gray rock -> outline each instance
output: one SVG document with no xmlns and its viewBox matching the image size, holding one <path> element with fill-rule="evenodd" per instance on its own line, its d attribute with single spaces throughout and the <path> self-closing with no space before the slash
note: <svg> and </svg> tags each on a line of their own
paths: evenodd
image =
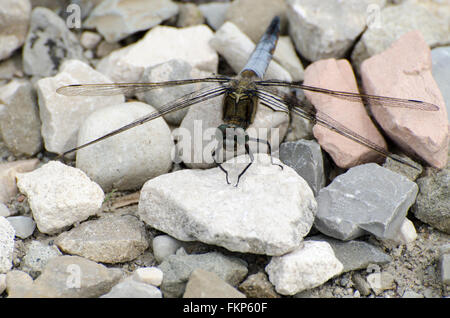
<svg viewBox="0 0 450 318">
<path fill-rule="evenodd" d="M 402 298 L 424 298 L 424 296 L 414 291 L 410 290 L 407 290 L 403 293 Z"/>
<path fill-rule="evenodd" d="M 61 250 L 69 254 L 75 254 L 97 262 L 108 263 L 121 263 L 133 260 L 145 251 L 148 247 L 148 241 L 144 226 L 136 217 L 129 215 L 114 215 L 112 216 L 104 216 L 96 220 L 87 221 L 67 232 L 62 233 L 56 238 L 55 243 Z"/>
<path fill-rule="evenodd" d="M 440 47 L 436 48 L 431 51 L 432 65 L 432 73 L 435 80 L 439 87 L 444 99 L 447 109 L 447 116 L 450 123 L 450 83 L 447 78 L 450 78 L 450 46 L 445 47 Z"/>
<path fill-rule="evenodd" d="M 136 127 L 78 151 L 76 159 L 76 167 L 85 172 L 90 178 L 101 186 L 107 192 L 112 189 L 125 190 L 132 190 L 140 188 L 147 180 L 168 172 L 172 165 L 171 153 L 174 147 L 170 129 L 161 117 L 148 123 Z M 84 122 L 80 129 L 78 136 L 78 145 L 82 145 L 136 120 L 155 111 L 150 105 L 140 102 L 128 102 L 100 109 L 92 113 Z"/>
<path fill-rule="evenodd" d="M 322 152 L 320 146 L 316 141 L 304 140 L 299 140 L 295 141 L 285 142 L 280 145 L 280 160 L 285 164 L 292 168 L 306 181 L 313 191 L 316 197 L 319 191 L 319 190 L 325 186 L 325 176 L 323 158 Z"/>
<path fill-rule="evenodd" d="M 450 235 L 450 169 L 447 164 L 447 168 L 437 172 L 431 171 L 429 175 L 418 179 L 417 182 L 420 190 L 416 202 L 412 208 L 414 215 L 423 222 L 424 222 Z"/>
<path fill-rule="evenodd" d="M 239 285 L 239 290 L 244 293 L 247 297 L 252 298 L 279 298 L 280 296 L 275 292 L 274 287 L 269 281 L 267 275 L 262 271 L 255 274 L 249 275 L 244 282 Z"/>
<path fill-rule="evenodd" d="M 360 294 L 364 296 L 368 296 L 371 293 L 370 286 L 366 280 L 360 273 L 356 272 L 352 275 L 352 281 L 355 287 L 360 293 Z"/>
<path fill-rule="evenodd" d="M 0 216 L 5 217 L 7 217 L 11 215 L 11 213 L 8 208 L 5 204 L 0 202 Z"/>
<path fill-rule="evenodd" d="M 230 285 L 225 282 L 219 277 L 215 274 L 201 269 L 195 269 L 191 274 L 187 283 L 183 298 L 245 298 L 246 296 L 240 292 Z"/>
<path fill-rule="evenodd" d="M 346 272 L 365 268 L 370 264 L 384 264 L 388 263 L 392 260 L 390 256 L 386 254 L 380 249 L 366 242 L 354 240 L 346 242 L 339 241 L 322 235 L 310 237 L 311 240 L 318 241 L 324 241 L 330 244 L 334 251 L 336 258 L 344 265 L 343 272 Z"/>
<path fill-rule="evenodd" d="M 7 219 L 13 227 L 15 231 L 15 236 L 24 239 L 32 235 L 36 227 L 36 224 L 32 218 L 27 216 L 12 216 L 7 218 Z"/>
<path fill-rule="evenodd" d="M 38 276 L 42 271 L 50 259 L 57 257 L 62 255 L 62 254 L 55 245 L 50 245 L 43 243 L 39 241 L 32 241 L 28 247 L 21 263 L 21 269 L 29 274 L 34 278 Z"/>
<path fill-rule="evenodd" d="M 243 260 L 233 257 L 223 255 L 217 252 L 213 252 L 202 254 L 187 255 L 179 252 L 175 255 L 171 255 L 158 266 L 164 272 L 163 280 L 161 287 L 164 297 L 180 297 L 184 293 L 186 284 L 192 272 L 198 268 L 214 273 L 230 285 L 235 286 L 247 275 L 247 264 Z"/>
<path fill-rule="evenodd" d="M 450 254 L 442 254 L 439 261 L 439 267 L 441 276 L 440 277 L 442 282 L 446 285 L 450 285 Z"/>
<path fill-rule="evenodd" d="M 14 246 L 14 239 L 15 233 L 14 229 L 10 223 L 4 217 L 0 217 L 0 273 L 5 273 L 11 269 L 12 265 L 13 254 Z"/>
<path fill-rule="evenodd" d="M 130 279 L 125 279 L 125 280 L 115 285 L 108 293 L 101 296 L 100 298 L 162 298 L 161 291 L 157 287 Z"/>
<path fill-rule="evenodd" d="M 0 94 L 0 109 L 0 129 L 2 138 L 8 148 L 13 154 L 18 155 L 24 154 L 30 156 L 35 154 L 40 151 L 42 147 L 41 128 L 41 124 L 37 102 L 36 94 L 30 82 L 22 80 L 13 80 L 2 88 Z"/>
<path fill-rule="evenodd" d="M 282 171 L 278 165 L 271 165 L 268 155 L 256 154 L 254 162 L 240 180 L 238 187 L 233 186 L 236 182 L 236 174 L 241 172 L 248 163 L 245 156 L 236 157 L 236 163 L 229 161 L 223 164 L 224 169 L 230 170 L 229 179 L 232 184 L 227 184 L 224 173 L 217 167 L 209 170 L 197 170 L 187 169 L 164 175 L 147 182 L 142 189 L 139 205 L 139 215 L 147 224 L 180 240 L 187 241 L 197 240 L 209 244 L 218 245 L 233 251 L 272 255 L 281 255 L 296 248 L 311 228 L 316 209 L 316 203 L 311 190 L 305 181 L 286 165 Z"/>
<path fill-rule="evenodd" d="M 330 185 L 320 191 L 317 199 L 318 203 L 318 210 L 315 225 L 319 231 L 329 236 L 342 240 L 350 240 L 368 233 L 372 234 L 382 239 L 388 239 L 395 238 L 404 220 L 409 207 L 414 203 L 418 189 L 417 185 L 405 177 L 372 163 L 350 168 L 346 173 L 336 177 Z"/>
<path fill-rule="evenodd" d="M 219 29 L 221 25 L 225 22 L 225 16 L 226 12 L 229 7 L 230 3 L 226 2 L 223 3 L 219 2 L 210 2 L 212 3 L 199 4 L 198 8 L 206 19 L 206 22 L 215 30 Z"/>
<path fill-rule="evenodd" d="M 403 175 L 412 181 L 415 181 L 420 174 L 421 174 L 423 170 L 422 166 L 408 157 L 404 156 L 401 156 L 402 159 L 411 164 L 417 167 L 418 169 L 413 168 L 397 161 L 395 161 L 388 157 L 385 161 L 382 166 L 396 173 Z"/>
<path fill-rule="evenodd" d="M 17 185 L 20 191 L 27 195 L 34 219 L 40 232 L 50 234 L 56 233 L 73 224 L 84 220 L 98 212 L 102 204 L 104 198 L 104 194 L 100 187 L 89 179 L 81 170 L 68 166 L 56 161 L 51 161 L 38 169 L 28 173 L 22 173 L 17 175 Z"/>
<path fill-rule="evenodd" d="M 17 49 L 23 45 L 28 28 L 31 9 L 31 5 L 29 0 L 3 0 L 0 9 L 0 60 L 7 58 Z"/>
<path fill-rule="evenodd" d="M 370 5 L 375 6 L 379 8 L 385 5 L 386 0 L 353 0 L 341 2 L 337 2 L 333 0 L 328 0 L 319 2 L 312 0 L 290 0 L 288 3 L 287 15 L 289 22 L 289 32 L 300 54 L 310 61 L 316 61 L 321 59 L 334 58 L 340 58 L 344 56 L 352 46 L 359 35 L 364 31 L 367 26 L 368 20 L 368 9 Z"/>
<path fill-rule="evenodd" d="M 41 7 L 36 7 L 31 14 L 31 18 L 30 27 L 23 50 L 23 64 L 25 73 L 34 76 L 43 77 L 55 75 L 63 61 L 69 59 L 75 59 L 84 60 L 83 54 L 83 50 L 76 36 L 68 29 L 64 20 L 63 20 L 51 10 Z"/>
<path fill-rule="evenodd" d="M 382 272 L 380 273 L 373 273 L 368 275 L 366 279 L 371 288 L 374 292 L 377 295 L 386 290 L 392 289 L 395 288 L 395 284 L 394 277 L 388 272 Z"/>
<path fill-rule="evenodd" d="M 196 4 L 190 3 L 182 3 L 178 4 L 178 6 L 179 10 L 178 15 L 176 26 L 181 28 L 196 25 L 203 24 L 205 20 L 202 13 L 199 9 Z"/>
<path fill-rule="evenodd" d="M 182 243 L 174 238 L 168 235 L 159 235 L 154 237 L 152 243 L 152 248 L 154 256 L 157 262 L 160 263 L 165 260 L 169 256 L 175 254 L 178 249 L 182 246 Z"/>
</svg>

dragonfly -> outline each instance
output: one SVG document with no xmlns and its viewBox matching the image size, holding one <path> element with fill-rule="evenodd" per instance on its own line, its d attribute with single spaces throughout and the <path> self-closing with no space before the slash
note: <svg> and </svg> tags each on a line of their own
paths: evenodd
<svg viewBox="0 0 450 318">
<path fill-rule="evenodd" d="M 281 92 L 280 88 L 300 89 L 347 100 L 384 106 L 406 108 L 423 111 L 436 111 L 440 108 L 433 104 L 418 100 L 354 93 L 304 85 L 299 82 L 294 82 L 278 80 L 262 80 L 273 55 L 280 32 L 280 17 L 274 17 L 252 53 L 244 67 L 236 77 L 216 76 L 197 79 L 190 79 L 159 82 L 114 83 L 92 84 L 74 84 L 61 87 L 57 89 L 57 93 L 69 96 L 108 96 L 116 94 L 134 94 L 154 89 L 200 83 L 207 83 L 214 84 L 187 94 L 162 106 L 159 110 L 150 113 L 104 135 L 91 141 L 73 148 L 63 153 L 58 157 L 62 157 L 130 129 L 148 122 L 165 115 L 223 95 L 222 110 L 222 117 L 223 123 L 218 127 L 216 136 L 219 146 L 213 150 L 211 155 L 218 166 L 226 175 L 226 181 L 229 185 L 228 172 L 214 157 L 219 148 L 232 146 L 236 149 L 238 145 L 244 146 L 246 154 L 250 157 L 250 161 L 238 176 L 236 186 L 242 176 L 254 161 L 249 145 L 250 141 L 263 143 L 267 144 L 267 153 L 271 155 L 270 143 L 266 140 L 257 138 L 252 138 L 246 133 L 246 129 L 253 123 L 258 107 L 258 102 L 274 111 L 295 114 L 369 148 L 384 156 L 413 168 L 419 169 L 404 159 L 390 152 L 381 146 L 353 131 L 321 111 L 317 111 L 312 107 L 303 105 L 296 97 L 285 92 Z"/>
</svg>

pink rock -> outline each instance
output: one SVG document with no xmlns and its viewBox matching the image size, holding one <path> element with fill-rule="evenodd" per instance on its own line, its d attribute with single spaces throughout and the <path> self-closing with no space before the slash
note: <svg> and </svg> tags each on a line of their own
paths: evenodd
<svg viewBox="0 0 450 318">
<path fill-rule="evenodd" d="M 316 110 L 322 112 L 358 134 L 372 141 L 381 147 L 386 148 L 386 144 L 382 136 L 372 122 L 366 111 L 362 102 L 354 102 L 319 93 L 304 91 L 306 96 L 316 108 Z M 337 166 L 344 168 L 349 168 L 364 163 L 376 161 L 381 161 L 383 157 L 377 152 L 328 129 L 316 124 L 313 129 L 314 135 L 323 149 L 330 154 Z M 313 86 L 335 90 L 358 93 L 358 90 L 354 74 L 350 64 L 347 60 L 325 59 L 327 60 L 320 60 L 311 64 L 306 68 L 304 84 L 309 86 Z"/>
<path fill-rule="evenodd" d="M 35 169 L 40 161 L 37 159 L 32 159 L 28 160 L 22 160 L 0 164 L 0 202 L 5 203 L 7 202 L 16 195 L 18 191 L 15 178 L 17 173 L 29 172 Z"/>
<path fill-rule="evenodd" d="M 442 169 L 446 165 L 448 153 L 448 122 L 445 104 L 441 93 L 431 74 L 431 56 L 430 49 L 419 31 L 413 31 L 404 35 L 383 52 L 364 61 L 361 66 L 361 75 L 365 92 L 369 94 L 420 100 L 438 105 L 440 111 L 428 111 L 394 107 L 382 107 L 378 105 L 372 105 L 372 112 L 384 131 L 406 152 L 417 155 L 436 168 Z"/>
</svg>

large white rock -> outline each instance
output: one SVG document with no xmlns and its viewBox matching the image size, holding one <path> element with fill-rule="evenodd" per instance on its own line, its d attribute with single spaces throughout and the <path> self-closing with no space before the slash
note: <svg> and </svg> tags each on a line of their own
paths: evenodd
<svg viewBox="0 0 450 318">
<path fill-rule="evenodd" d="M 42 136 L 44 140 L 46 149 L 51 152 L 61 153 L 75 147 L 77 138 L 78 130 L 83 121 L 95 110 L 111 105 L 124 103 L 124 95 L 106 96 L 67 96 L 56 93 L 56 89 L 62 86 L 71 84 L 88 83 L 110 83 L 111 81 L 104 75 L 94 70 L 88 65 L 78 60 L 69 60 L 62 65 L 59 73 L 55 76 L 41 79 L 36 83 L 42 127 Z"/>
<path fill-rule="evenodd" d="M 14 247 L 14 243 L 15 231 L 11 224 L 7 221 L 5 217 L 0 216 L 0 273 L 5 273 L 11 269 L 12 265 L 13 253 Z"/>
<path fill-rule="evenodd" d="M 25 194 L 28 198 L 34 219 L 40 232 L 48 234 L 53 234 L 73 224 L 84 220 L 98 212 L 102 204 L 104 198 L 104 194 L 101 188 L 87 177 L 81 170 L 67 166 L 57 161 L 51 161 L 40 168 L 28 173 L 23 173 L 17 174 L 17 185 L 20 191 Z"/>
<path fill-rule="evenodd" d="M 145 68 L 159 64 L 174 59 L 179 59 L 187 61 L 193 67 L 205 72 L 217 73 L 218 61 L 218 55 L 208 43 L 213 36 L 213 32 L 205 25 L 198 25 L 190 27 L 179 29 L 173 27 L 163 26 L 158 26 L 150 30 L 146 34 L 140 41 L 113 52 L 101 60 L 97 66 L 98 70 L 112 79 L 117 82 L 135 82 L 140 80 L 144 72 Z"/>
<path fill-rule="evenodd" d="M 161 176 L 147 182 L 142 189 L 139 205 L 139 215 L 147 224 L 180 240 L 187 241 L 197 240 L 209 244 L 218 245 L 233 251 L 272 255 L 283 255 L 299 246 L 303 238 L 309 231 L 313 222 L 317 207 L 312 191 L 304 180 L 291 168 L 283 165 L 283 170 L 277 165 L 272 165 L 267 155 L 255 154 L 255 161 L 241 178 L 239 184 L 235 187 L 237 176 L 248 163 L 246 155 L 238 157 L 239 163 L 227 162 L 222 166 L 229 171 L 230 184 L 226 183 L 225 174 L 218 168 L 206 170 L 183 170 Z"/>
<path fill-rule="evenodd" d="M 332 248 L 327 242 L 319 241 L 305 241 L 302 246 L 291 252 L 282 256 L 273 257 L 265 269 L 269 276 L 269 280 L 275 286 L 275 290 L 280 294 L 285 295 L 293 295 L 304 290 L 313 288 L 319 286 L 334 276 L 340 274 L 344 268 L 341 262 L 336 258 Z"/>
<path fill-rule="evenodd" d="M 148 180 L 169 171 L 172 165 L 171 155 L 174 145 L 169 127 L 162 118 L 158 118 L 142 125 L 133 128 L 80 150 L 77 152 L 76 163 L 77 168 L 83 170 L 92 180 L 96 182 L 106 191 L 113 189 L 126 190 L 139 188 Z M 139 102 L 128 102 L 101 109 L 91 114 L 80 128 L 78 140 L 78 146 L 91 141 L 157 110 L 147 104 Z"/>
</svg>

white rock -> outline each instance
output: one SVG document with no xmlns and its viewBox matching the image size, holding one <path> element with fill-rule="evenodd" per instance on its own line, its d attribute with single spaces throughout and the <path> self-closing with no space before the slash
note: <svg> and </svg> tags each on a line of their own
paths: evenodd
<svg viewBox="0 0 450 318">
<path fill-rule="evenodd" d="M 101 60 L 97 66 L 97 70 L 108 76 L 116 82 L 135 82 L 139 81 L 143 74 L 145 68 L 152 66 L 174 59 L 179 59 L 187 61 L 191 66 L 200 70 L 213 73 L 217 73 L 218 61 L 218 55 L 208 43 L 213 36 L 212 30 L 205 25 L 198 25 L 190 27 L 179 29 L 172 27 L 162 26 L 158 26 L 148 31 L 144 37 L 140 41 L 113 52 Z"/>
<path fill-rule="evenodd" d="M 163 273 L 159 268 L 155 267 L 147 267 L 145 268 L 138 268 L 133 274 L 133 279 L 139 282 L 140 282 L 152 285 L 157 287 L 161 285 L 163 278 Z"/>
<path fill-rule="evenodd" d="M 132 279 L 125 279 L 125 280 L 115 285 L 108 293 L 101 296 L 100 298 L 162 298 L 162 294 L 160 290 L 156 287 L 151 285 L 135 281 Z"/>
<path fill-rule="evenodd" d="M 109 42 L 116 42 L 136 32 L 148 29 L 157 25 L 178 13 L 178 6 L 170 0 L 135 0 L 131 2 L 126 0 L 106 0 L 97 5 L 84 22 L 84 27 L 91 28 L 96 28 L 104 37 Z"/>
<path fill-rule="evenodd" d="M 11 216 L 13 217 L 8 217 L 7 219 L 13 227 L 15 231 L 15 236 L 24 239 L 32 235 L 36 227 L 36 223 L 34 221 L 31 217 L 23 216 Z"/>
<path fill-rule="evenodd" d="M 5 217 L 11 216 L 9 215 L 11 214 L 8 208 L 4 203 L 0 202 L 0 216 Z"/>
<path fill-rule="evenodd" d="M 405 218 L 397 234 L 397 236 L 392 239 L 387 241 L 388 243 L 403 244 L 407 244 L 412 242 L 416 240 L 417 236 L 417 233 L 415 229 L 414 225 L 409 219 Z"/>
<path fill-rule="evenodd" d="M 171 155 L 174 145 L 169 127 L 162 118 L 159 118 L 104 140 L 94 145 L 82 149 L 77 152 L 76 163 L 77 168 L 83 170 L 92 180 L 96 182 L 106 191 L 115 188 L 121 190 L 128 190 L 140 188 L 148 180 L 169 171 L 172 165 Z M 78 145 L 86 143 L 106 134 L 131 122 L 155 111 L 150 105 L 139 102 L 128 102 L 101 109 L 91 114 L 80 128 L 78 139 Z"/>
<path fill-rule="evenodd" d="M 181 242 L 172 237 L 168 235 L 159 235 L 155 237 L 154 236 L 152 244 L 153 252 L 155 258 L 158 263 L 161 263 L 166 258 L 171 255 L 174 255 L 178 249 L 182 246 Z"/>
<path fill-rule="evenodd" d="M 90 50 L 95 48 L 100 42 L 102 39 L 101 35 L 100 35 L 97 33 L 89 31 L 84 31 L 81 36 L 80 38 L 80 42 L 82 46 L 86 49 Z"/>
<path fill-rule="evenodd" d="M 282 256 L 273 257 L 265 269 L 269 276 L 269 280 L 274 285 L 277 292 L 283 295 L 293 295 L 304 290 L 313 288 L 319 286 L 334 276 L 340 274 L 343 269 L 343 265 L 335 256 L 332 248 L 328 243 L 319 241 L 305 241 L 303 245 L 295 250 Z"/>
<path fill-rule="evenodd" d="M 0 274 L 0 294 L 1 294 L 5 291 L 6 287 L 6 274 Z"/>
<path fill-rule="evenodd" d="M 218 168 L 206 170 L 183 170 L 161 176 L 147 182 L 142 189 L 139 205 L 139 214 L 142 220 L 151 226 L 180 240 L 187 241 L 197 240 L 209 244 L 218 245 L 233 251 L 272 255 L 282 255 L 298 247 L 304 236 L 310 231 L 317 207 L 312 191 L 304 180 L 291 168 L 285 165 L 282 171 L 278 165 L 272 165 L 267 155 L 255 154 L 255 161 L 241 178 L 238 187 L 235 187 L 237 176 L 247 164 L 246 156 L 237 157 L 237 162 L 229 161 L 222 166 L 229 171 L 229 179 L 232 184 L 227 184 L 224 173 Z"/>
<path fill-rule="evenodd" d="M 368 275 L 366 279 L 372 289 L 377 295 L 381 293 L 382 291 L 395 288 L 395 283 L 394 278 L 390 273 L 386 272 L 382 272 L 380 273 L 373 273 Z"/>
<path fill-rule="evenodd" d="M 59 162 L 51 161 L 40 168 L 28 173 L 17 174 L 17 186 L 21 192 L 27 195 L 34 219 L 40 232 L 48 234 L 53 234 L 73 224 L 84 220 L 98 212 L 104 199 L 104 194 L 101 188 L 87 177 L 81 170 L 67 166 Z"/>
<path fill-rule="evenodd" d="M 207 3 L 199 5 L 198 7 L 201 12 L 206 19 L 207 23 L 215 30 L 219 29 L 222 24 L 223 24 L 225 20 L 225 16 L 226 12 L 230 5 L 230 3 L 213 2 Z"/>
<path fill-rule="evenodd" d="M 62 254 L 55 245 L 49 245 L 39 241 L 35 240 L 28 245 L 26 253 L 21 263 L 21 269 L 29 274 L 34 277 L 38 276 L 42 271 L 50 259 L 62 255 Z"/>
<path fill-rule="evenodd" d="M 111 105 L 124 103 L 124 95 L 106 96 L 66 96 L 56 93 L 56 89 L 62 86 L 71 84 L 88 83 L 110 83 L 111 81 L 105 76 L 94 70 L 86 64 L 78 60 L 69 60 L 62 65 L 60 71 L 56 76 L 47 78 L 40 79 L 36 84 L 39 102 L 40 116 L 42 123 L 42 135 L 45 142 L 45 147 L 49 152 L 61 153 L 70 149 L 76 146 L 77 136 L 79 128 L 83 121 L 95 110 Z"/>
<path fill-rule="evenodd" d="M 2 0 L 0 8 L 0 60 L 7 58 L 18 48 L 22 46 L 25 40 L 28 28 L 31 9 L 31 4 L 29 0 Z"/>
<path fill-rule="evenodd" d="M 303 66 L 297 54 L 293 43 L 289 36 L 280 36 L 274 53 L 273 59 L 281 65 L 284 69 L 288 71 L 291 76 L 292 81 L 302 81 L 304 78 L 304 71 Z"/>
<path fill-rule="evenodd" d="M 14 240 L 15 232 L 12 226 L 4 217 L 0 217 L 0 273 L 5 273 L 9 271 L 12 266 L 13 253 L 14 247 Z"/>
</svg>

